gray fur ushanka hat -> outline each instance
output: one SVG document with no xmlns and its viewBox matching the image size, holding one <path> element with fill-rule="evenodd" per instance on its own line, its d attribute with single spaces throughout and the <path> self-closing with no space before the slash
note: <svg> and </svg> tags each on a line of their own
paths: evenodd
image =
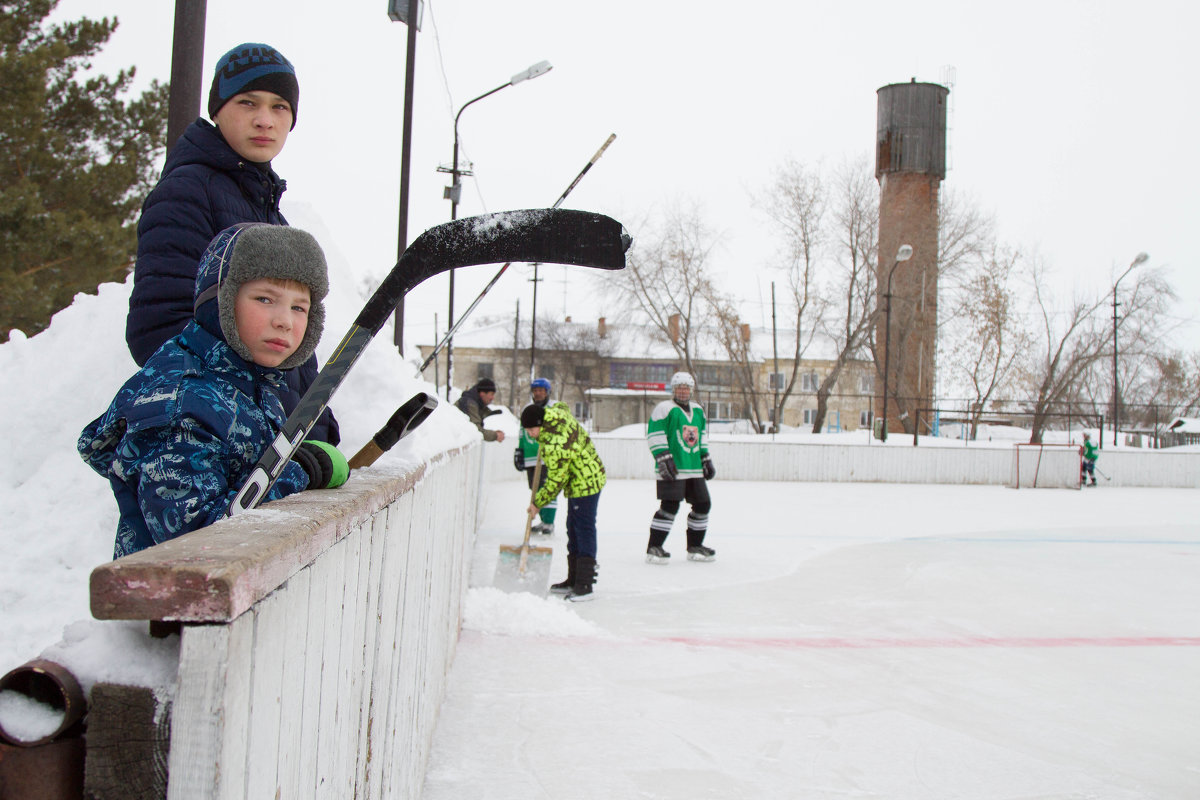
<svg viewBox="0 0 1200 800">
<path fill-rule="evenodd" d="M 201 261 L 195 300 L 196 316 L 203 325 L 205 321 L 201 306 L 215 297 L 217 301 L 220 332 L 231 348 L 247 362 L 253 363 L 253 356 L 238 334 L 234 309 L 239 288 L 247 282 L 263 278 L 296 281 L 310 288 L 311 301 L 306 331 L 297 350 L 279 365 L 278 369 L 290 369 L 304 363 L 312 356 L 323 332 L 325 316 L 323 301 L 328 292 L 328 267 L 323 251 L 312 235 L 296 228 L 262 223 L 243 223 L 221 232 L 213 241 Z"/>
</svg>

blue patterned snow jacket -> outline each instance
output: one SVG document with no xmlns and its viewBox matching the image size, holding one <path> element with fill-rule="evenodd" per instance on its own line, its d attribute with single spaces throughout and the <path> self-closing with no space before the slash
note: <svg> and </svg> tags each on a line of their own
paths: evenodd
<svg viewBox="0 0 1200 800">
<path fill-rule="evenodd" d="M 109 480 L 120 511 L 113 558 L 120 558 L 219 520 L 286 418 L 278 396 L 284 373 L 246 362 L 229 347 L 221 335 L 215 297 L 202 305 L 193 321 L 155 353 L 119 391 L 106 412 L 84 428 L 76 448 L 92 469 Z M 263 502 L 307 489 L 308 477 L 298 463 L 289 461 Z M 216 281 L 216 259 L 205 256 L 196 280 L 196 294 Z"/>
<path fill-rule="evenodd" d="M 260 167 L 243 159 L 227 144 L 215 126 L 200 117 L 188 127 L 170 151 L 161 178 L 145 200 L 138 223 L 138 251 L 125 335 L 131 355 L 139 366 L 192 319 L 192 290 L 201 256 L 215 235 L 236 223 L 253 222 L 288 225 L 278 206 L 287 183 L 266 164 Z M 281 392 L 286 412 L 292 410 L 319 371 L 315 357 L 286 374 L 288 388 Z M 328 408 L 308 436 L 338 445 L 341 431 Z"/>
</svg>

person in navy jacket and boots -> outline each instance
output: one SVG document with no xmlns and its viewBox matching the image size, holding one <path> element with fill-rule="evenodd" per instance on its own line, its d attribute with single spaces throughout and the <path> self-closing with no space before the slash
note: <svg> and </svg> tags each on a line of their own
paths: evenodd
<svg viewBox="0 0 1200 800">
<path fill-rule="evenodd" d="M 280 152 L 296 123 L 299 91 L 294 67 L 277 49 L 263 43 L 245 43 L 232 48 L 218 60 L 208 99 L 208 112 L 215 125 L 199 118 L 189 126 L 169 152 L 162 175 L 144 203 L 138 226 L 138 251 L 125 335 L 131 355 L 139 366 L 192 319 L 192 293 L 201 256 L 215 235 L 236 223 L 257 222 L 287 226 L 279 204 L 287 183 L 272 170 L 271 161 Z M 288 372 L 279 395 L 286 413 L 290 413 L 319 371 L 315 356 Z M 336 445 L 341 440 L 337 422 L 328 408 L 311 430 L 310 437 Z"/>
</svg>

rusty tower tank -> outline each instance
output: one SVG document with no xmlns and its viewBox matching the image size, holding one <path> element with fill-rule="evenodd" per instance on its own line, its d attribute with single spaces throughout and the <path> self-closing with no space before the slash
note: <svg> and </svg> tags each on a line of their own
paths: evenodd
<svg viewBox="0 0 1200 800">
<path fill-rule="evenodd" d="M 887 85 L 877 90 L 876 176 L 880 186 L 877 300 L 881 312 L 876 330 L 876 349 L 883 382 L 875 386 L 875 413 L 894 432 L 912 432 L 918 409 L 927 409 L 933 404 L 937 316 L 939 188 L 946 172 L 947 86 L 913 81 L 907 83 Z M 912 246 L 911 259 L 896 261 L 901 245 Z M 886 319 L 890 315 L 890 338 Z M 885 388 L 890 401 L 885 405 Z"/>
</svg>

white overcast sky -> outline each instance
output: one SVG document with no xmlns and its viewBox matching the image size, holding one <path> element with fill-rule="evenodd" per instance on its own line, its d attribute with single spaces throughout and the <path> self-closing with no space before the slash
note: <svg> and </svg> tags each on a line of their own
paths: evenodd
<svg viewBox="0 0 1200 800">
<path fill-rule="evenodd" d="M 423 29 L 418 36 L 409 237 L 450 218 L 437 167 L 452 160 L 454 113 L 467 102 L 542 59 L 555 65 L 549 74 L 490 96 L 465 111 L 459 130 L 477 179 L 467 179 L 458 216 L 552 204 L 611 132 L 618 138 L 564 205 L 609 213 L 636 230 L 646 215 L 678 203 L 697 204 L 721 238 L 712 263 L 744 299 L 747 320 L 762 323 L 760 298 L 768 298 L 775 242 L 751 202 L 786 158 L 831 164 L 873 156 L 877 88 L 910 80 L 943 82 L 952 66 L 950 170 L 944 185 L 995 215 L 1003 240 L 1038 253 L 1057 270 L 1064 296 L 1075 289 L 1100 294 L 1140 250 L 1169 270 L 1187 318 L 1200 312 L 1200 196 L 1189 174 L 1200 112 L 1194 97 L 1200 59 L 1194 40 L 1200 9 L 1184 0 L 1011 2 L 981 6 L 957 2 L 751 3 L 614 0 L 587 3 L 558 0 L 426 0 Z M 204 93 L 217 56 L 239 41 L 264 41 L 277 47 L 296 65 L 301 91 L 297 126 L 274 166 L 289 181 L 288 201 L 309 204 L 329 230 L 318 233 L 325 247 L 350 262 L 354 279 L 371 283 L 395 262 L 406 28 L 387 19 L 387 1 L 208 0 Z M 136 64 L 140 79 L 169 79 L 174 4 L 165 0 L 62 0 L 58 17 L 117 15 L 122 25 L 95 66 L 105 71 Z M 606 313 L 577 269 L 543 268 L 538 311 L 585 320 Z M 431 340 L 434 313 L 446 325 L 446 280 L 439 277 L 408 297 L 409 343 Z M 518 300 L 527 319 L 532 299 L 527 267 L 514 267 L 475 314 L 512 313 Z M 455 312 L 460 315 L 496 270 L 480 267 L 458 271 Z"/>
</svg>

